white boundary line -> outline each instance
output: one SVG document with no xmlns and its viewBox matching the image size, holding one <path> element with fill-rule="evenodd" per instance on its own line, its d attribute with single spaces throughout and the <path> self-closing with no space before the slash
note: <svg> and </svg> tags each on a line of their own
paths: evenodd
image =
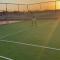
<svg viewBox="0 0 60 60">
<path fill-rule="evenodd" d="M 8 60 L 13 60 L 13 59 L 2 56 L 0 56 L 0 58 L 2 58 Z"/>
<path fill-rule="evenodd" d="M 29 46 L 35 47 L 48 49 L 60 51 L 60 48 L 55 48 L 43 46 L 30 43 L 29 45 L 28 43 L 16 42 L 12 41 L 0 40 L 0 42 L 4 42 L 11 43 L 24 45 Z"/>
</svg>

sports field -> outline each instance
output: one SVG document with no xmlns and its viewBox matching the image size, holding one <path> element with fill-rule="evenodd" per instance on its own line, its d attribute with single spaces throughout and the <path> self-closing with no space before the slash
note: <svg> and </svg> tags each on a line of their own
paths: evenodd
<svg viewBox="0 0 60 60">
<path fill-rule="evenodd" d="M 27 21 L 19 22 L 12 24 L 0 25 L 0 60 L 60 60 L 60 21 L 58 20 L 37 20 L 36 25 L 34 22 L 32 26 L 32 21 Z"/>
</svg>

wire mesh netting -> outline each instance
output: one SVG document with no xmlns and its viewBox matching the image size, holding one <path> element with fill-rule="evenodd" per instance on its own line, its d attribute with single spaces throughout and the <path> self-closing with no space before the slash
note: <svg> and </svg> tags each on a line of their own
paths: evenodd
<svg viewBox="0 0 60 60">
<path fill-rule="evenodd" d="M 56 17 L 56 15 L 60 15 L 58 13 L 60 13 L 60 12 L 56 10 L 59 10 L 60 8 L 60 1 L 48 1 L 46 2 L 35 3 L 29 4 L 23 4 L 9 3 L 0 3 L 0 20 L 4 19 L 8 19 L 6 20 L 11 19 L 11 20 L 14 19 L 20 19 L 18 20 L 22 19 L 25 20 L 23 19 L 28 20 L 26 19 L 32 20 L 35 15 L 36 20 L 37 19 L 43 19 L 41 18 L 45 19 L 45 18 L 49 19 L 53 18 L 54 20 Z M 40 12 L 43 11 L 42 13 Z M 55 12 L 57 11 L 57 13 Z M 1 14 L 1 12 L 2 12 L 2 13 Z M 22 13 L 21 14 L 21 12 L 22 12 Z M 27 12 L 29 13 L 26 13 Z"/>
<path fill-rule="evenodd" d="M 0 11 L 7 11 L 5 10 L 10 11 L 26 11 L 24 12 L 29 11 L 37 11 L 50 10 L 54 10 L 55 8 L 56 1 L 51 1 L 47 2 L 43 2 L 30 4 L 21 4 L 9 3 L 0 3 Z"/>
</svg>

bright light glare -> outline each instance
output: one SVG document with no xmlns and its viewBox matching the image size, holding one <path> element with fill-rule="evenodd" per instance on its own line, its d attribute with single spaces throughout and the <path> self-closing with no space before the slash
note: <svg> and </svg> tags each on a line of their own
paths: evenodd
<svg viewBox="0 0 60 60">
<path fill-rule="evenodd" d="M 56 9 L 60 9 L 60 1 L 57 1 L 56 4 Z"/>
</svg>

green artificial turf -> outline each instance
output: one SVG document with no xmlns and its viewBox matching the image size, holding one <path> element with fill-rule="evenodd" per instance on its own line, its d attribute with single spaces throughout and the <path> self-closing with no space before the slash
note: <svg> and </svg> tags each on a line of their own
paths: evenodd
<svg viewBox="0 0 60 60">
<path fill-rule="evenodd" d="M 56 49 L 60 49 L 60 22 L 58 22 L 55 20 L 44 20 L 46 21 L 42 20 L 44 21 L 37 20 L 37 24 L 33 24 L 32 26 L 32 21 L 28 21 L 20 22 L 12 24 L 0 25 L 0 56 L 2 56 L 13 59 L 14 60 L 60 60 L 60 50 L 56 50 Z M 7 59 L 1 58 L 0 59 L 1 60 L 5 60 Z M 49 49 L 51 48 L 57 48 L 55 49 Z M 13 43 L 15 42 L 20 42 L 18 43 Z M 38 47 L 40 46 L 45 46 L 43 47 Z M 50 47 L 48 48 L 43 48 L 45 47 Z M 7 41 L 11 41 L 12 42 L 7 42 Z M 38 46 L 33 46 L 33 45 L 37 45 Z M 25 44 L 20 44 L 23 43 Z M 26 45 L 29 44 L 31 45 Z M 2 41 L 3 40 L 5 41 Z"/>
</svg>

